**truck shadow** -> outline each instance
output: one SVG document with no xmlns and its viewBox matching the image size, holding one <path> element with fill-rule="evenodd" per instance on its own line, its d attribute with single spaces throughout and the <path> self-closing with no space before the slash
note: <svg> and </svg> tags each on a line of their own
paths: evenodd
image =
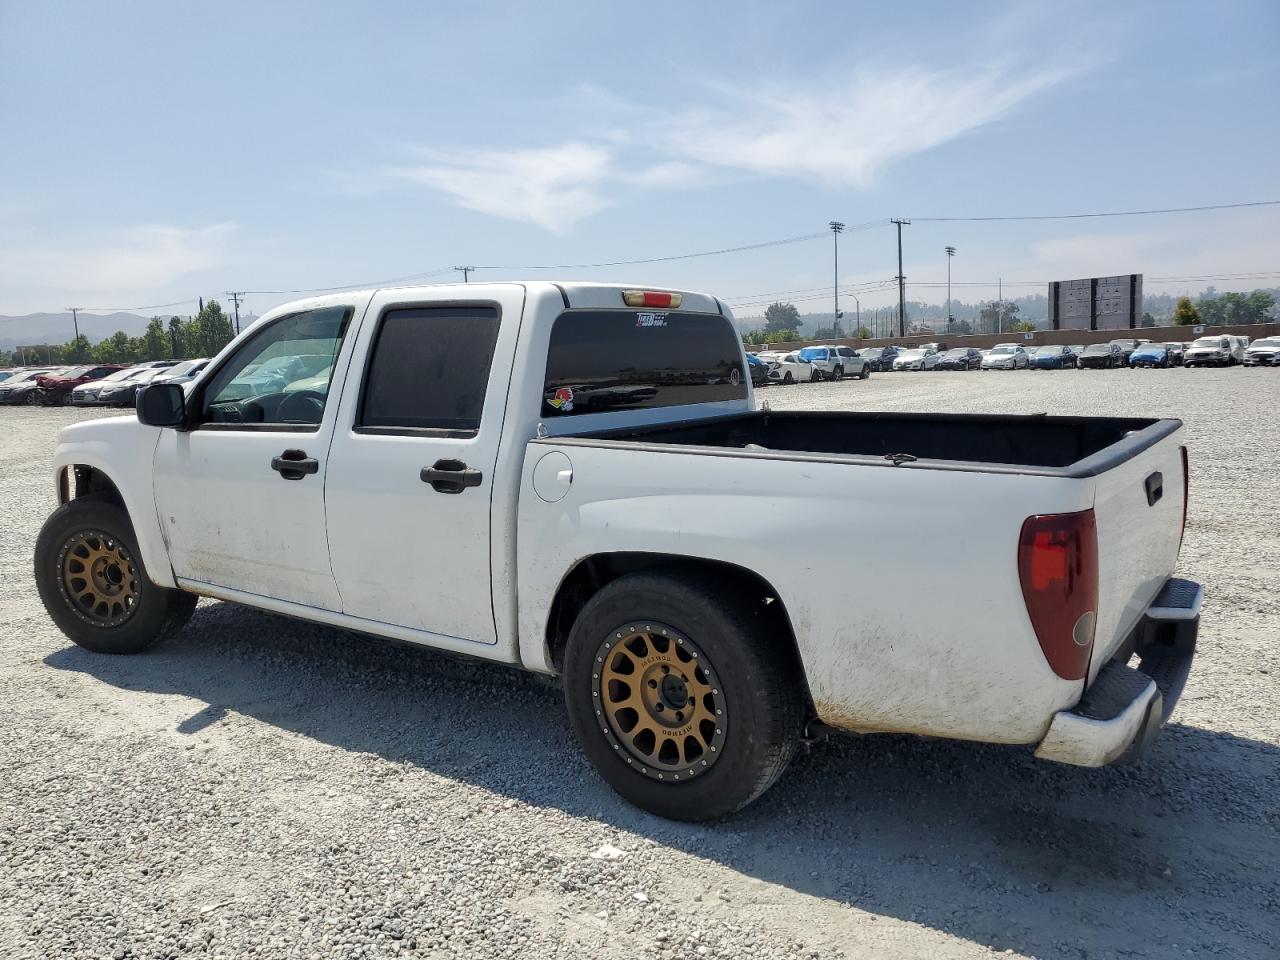
<svg viewBox="0 0 1280 960">
<path fill-rule="evenodd" d="M 1268 932 L 1254 928 L 1280 898 L 1279 750 L 1268 744 L 1173 723 L 1141 765 L 1092 772 L 1035 761 L 1028 750 L 897 736 L 827 739 L 802 755 L 778 786 L 744 813 L 714 825 L 676 824 L 642 813 L 618 798 L 589 770 L 575 747 L 556 685 L 542 678 L 218 603 L 205 603 L 182 636 L 140 657 L 104 657 L 69 647 L 46 658 L 52 668 L 84 673 L 119 688 L 191 697 L 207 705 L 177 725 L 178 735 L 196 735 L 235 712 L 352 752 L 366 752 L 471 783 L 504 796 L 590 818 L 717 863 L 750 877 L 855 908 L 922 924 L 992 948 L 1042 956 L 1163 955 L 1187 950 L 1247 956 L 1270 950 Z M 1209 919 L 1215 939 L 1197 944 L 1185 913 L 1190 907 Z"/>
</svg>

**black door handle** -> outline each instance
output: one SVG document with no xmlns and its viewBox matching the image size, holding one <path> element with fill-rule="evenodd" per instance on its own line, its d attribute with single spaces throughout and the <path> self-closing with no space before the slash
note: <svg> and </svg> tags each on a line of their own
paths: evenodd
<svg viewBox="0 0 1280 960">
<path fill-rule="evenodd" d="M 308 457 L 304 450 L 290 449 L 285 451 L 279 456 L 273 458 L 271 462 L 271 468 L 279 473 L 286 480 L 301 480 L 305 475 L 318 473 L 319 464 L 317 459 Z"/>
<path fill-rule="evenodd" d="M 439 459 L 430 467 L 421 468 L 420 479 L 424 482 L 430 484 L 437 493 L 460 494 L 465 488 L 479 486 L 482 481 L 482 474 L 480 470 L 468 468 L 463 461 L 455 459 Z"/>
</svg>

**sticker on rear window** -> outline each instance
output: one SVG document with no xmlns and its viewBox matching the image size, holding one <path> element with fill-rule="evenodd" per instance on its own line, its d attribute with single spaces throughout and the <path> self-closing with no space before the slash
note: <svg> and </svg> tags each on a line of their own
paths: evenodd
<svg viewBox="0 0 1280 960">
<path fill-rule="evenodd" d="M 555 392 L 553 397 L 548 401 L 549 405 L 560 412 L 568 413 L 572 411 L 574 406 L 574 394 L 572 388 L 568 387 L 559 387 Z"/>
<path fill-rule="evenodd" d="M 663 313 L 645 313 L 644 312 L 636 314 L 636 326 L 641 328 L 650 327 L 665 327 L 667 314 Z"/>
</svg>

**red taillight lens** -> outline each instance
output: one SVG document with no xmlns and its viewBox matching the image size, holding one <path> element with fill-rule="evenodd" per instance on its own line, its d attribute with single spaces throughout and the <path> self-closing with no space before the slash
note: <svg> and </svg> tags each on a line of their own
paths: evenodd
<svg viewBox="0 0 1280 960">
<path fill-rule="evenodd" d="M 1033 628 L 1048 663 L 1058 676 L 1071 680 L 1082 679 L 1087 673 L 1094 637 L 1098 592 L 1098 553 L 1095 515 L 1092 509 L 1076 513 L 1034 516 L 1024 521 L 1019 540 L 1018 565 L 1024 599 Z"/>
<path fill-rule="evenodd" d="M 682 302 L 682 295 L 677 293 L 654 291 L 627 290 L 623 292 L 623 300 L 628 306 L 678 309 Z"/>
<path fill-rule="evenodd" d="M 1180 535 L 1179 552 L 1183 541 L 1185 537 L 1185 531 L 1188 515 L 1189 493 L 1189 467 L 1188 452 L 1186 446 L 1180 447 L 1181 453 L 1183 472 L 1184 500 L 1182 514 L 1182 530 Z"/>
</svg>

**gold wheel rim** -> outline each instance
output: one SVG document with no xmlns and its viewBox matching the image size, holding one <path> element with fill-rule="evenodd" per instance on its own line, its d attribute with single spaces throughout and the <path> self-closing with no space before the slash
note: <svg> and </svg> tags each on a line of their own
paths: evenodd
<svg viewBox="0 0 1280 960">
<path fill-rule="evenodd" d="M 136 610 L 140 587 L 137 566 L 127 549 L 114 537 L 99 531 L 85 531 L 76 534 L 64 544 L 61 557 L 62 588 L 68 604 L 82 619 L 99 626 L 117 626 L 127 620 Z"/>
<path fill-rule="evenodd" d="M 711 663 L 690 639 L 667 625 L 654 621 L 619 626 L 598 648 L 593 666 L 593 697 L 602 732 L 623 761 L 651 779 L 680 782 L 706 772 L 722 755 L 728 720 L 725 699 Z"/>
</svg>

